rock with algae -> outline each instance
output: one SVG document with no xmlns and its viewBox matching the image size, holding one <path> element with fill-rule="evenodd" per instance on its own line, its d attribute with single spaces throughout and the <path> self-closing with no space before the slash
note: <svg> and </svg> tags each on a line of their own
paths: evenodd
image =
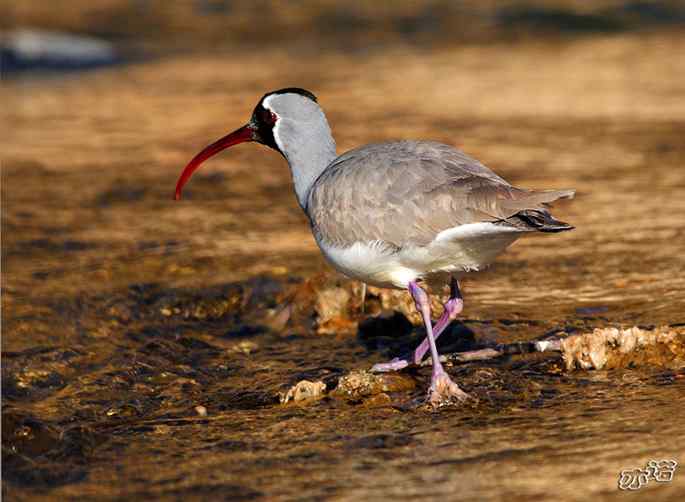
<svg viewBox="0 0 685 502">
<path fill-rule="evenodd" d="M 625 329 L 613 328 L 597 328 L 592 333 L 588 333 L 569 336 L 561 342 L 562 354 L 567 370 L 580 369 L 612 369 L 630 366 L 653 365 L 667 367 L 677 367 L 685 365 L 685 329 L 662 327 L 651 330 L 646 330 L 636 327 Z"/>
<path fill-rule="evenodd" d="M 415 388 L 415 381 L 409 376 L 399 373 L 374 374 L 363 370 L 358 371 L 353 371 L 341 377 L 336 388 L 333 392 L 335 396 L 357 399 L 364 397 L 383 393 L 410 390 Z"/>
</svg>

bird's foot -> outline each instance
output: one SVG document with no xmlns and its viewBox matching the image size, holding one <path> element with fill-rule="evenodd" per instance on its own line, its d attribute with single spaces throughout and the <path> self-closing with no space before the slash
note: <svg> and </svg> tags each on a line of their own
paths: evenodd
<svg viewBox="0 0 685 502">
<path fill-rule="evenodd" d="M 433 375 L 427 398 L 429 404 L 436 408 L 449 404 L 456 403 L 461 403 L 473 398 L 468 394 L 459 388 L 457 384 L 453 382 L 447 373 L 443 371 Z"/>
<path fill-rule="evenodd" d="M 371 372 L 376 373 L 380 373 L 398 371 L 409 366 L 409 362 L 408 358 L 395 358 L 390 361 L 385 363 L 380 363 L 376 364 L 371 368 Z"/>
</svg>

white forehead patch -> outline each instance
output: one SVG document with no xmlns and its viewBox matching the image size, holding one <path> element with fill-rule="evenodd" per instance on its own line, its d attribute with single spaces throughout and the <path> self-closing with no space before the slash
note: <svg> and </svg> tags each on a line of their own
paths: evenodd
<svg viewBox="0 0 685 502">
<path fill-rule="evenodd" d="M 274 112 L 279 116 L 298 121 L 309 121 L 320 114 L 320 109 L 317 103 L 307 97 L 300 94 L 290 93 L 271 94 L 262 101 L 262 106 Z"/>
<path fill-rule="evenodd" d="M 288 92 L 281 94 L 272 94 L 263 99 L 262 106 L 269 110 L 277 116 L 277 120 L 272 129 L 274 143 L 290 162 L 297 151 L 301 155 L 308 151 L 319 148 L 313 144 L 323 141 L 334 150 L 334 143 L 331 137 L 331 133 L 324 112 L 316 102 L 304 95 L 292 92 Z"/>
<path fill-rule="evenodd" d="M 276 100 L 285 100 L 290 101 L 293 97 L 297 100 L 304 100 L 311 101 L 310 99 L 300 94 L 292 92 L 285 92 L 283 93 L 276 93 L 268 95 L 263 101 L 263 107 L 269 108 L 272 103 Z"/>
<path fill-rule="evenodd" d="M 273 111 L 271 105 L 271 103 L 274 97 L 278 95 L 274 94 L 272 94 L 263 100 L 262 104 L 264 107 L 265 108 L 270 110 Z"/>
<path fill-rule="evenodd" d="M 315 117 L 319 117 L 321 113 L 319 106 L 309 98 L 296 93 L 271 94 L 262 101 L 262 106 L 267 109 L 276 114 L 278 118 L 272 130 L 275 142 L 281 151 L 287 156 L 287 151 L 284 140 L 283 127 L 288 127 L 288 121 L 291 128 L 293 122 L 300 123 L 305 123 L 310 121 Z"/>
</svg>

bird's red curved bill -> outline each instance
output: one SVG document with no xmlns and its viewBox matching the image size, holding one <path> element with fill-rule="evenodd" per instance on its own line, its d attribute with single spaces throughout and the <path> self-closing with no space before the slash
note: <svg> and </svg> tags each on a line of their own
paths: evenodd
<svg viewBox="0 0 685 502">
<path fill-rule="evenodd" d="M 207 159 L 225 149 L 237 144 L 254 140 L 254 133 L 252 128 L 248 124 L 223 137 L 206 147 L 201 151 L 187 164 L 177 182 L 175 190 L 175 200 L 180 200 L 183 187 L 191 177 L 195 170 Z"/>
</svg>

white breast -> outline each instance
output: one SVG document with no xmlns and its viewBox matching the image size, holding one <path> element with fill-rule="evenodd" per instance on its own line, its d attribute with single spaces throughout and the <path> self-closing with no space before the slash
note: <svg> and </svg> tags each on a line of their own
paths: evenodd
<svg viewBox="0 0 685 502">
<path fill-rule="evenodd" d="M 398 253 L 395 253 L 381 242 L 377 241 L 368 243 L 357 242 L 347 248 L 331 246 L 323 242 L 318 242 L 320 248 L 327 259 L 333 266 L 346 275 L 370 284 L 381 287 L 395 287 L 404 288 L 411 281 L 417 278 L 417 271 L 403 266 Z"/>
<path fill-rule="evenodd" d="M 409 282 L 421 278 L 426 278 L 433 274 L 446 273 L 460 273 L 478 270 L 488 265 L 502 252 L 522 234 L 520 230 L 490 223 L 474 223 L 455 227 L 439 233 L 433 241 L 426 246 L 408 246 L 397 251 L 378 241 L 366 243 L 358 242 L 348 247 L 336 247 L 323 242 L 317 242 L 325 257 L 341 272 L 351 277 L 376 286 L 383 287 L 406 288 Z"/>
</svg>

